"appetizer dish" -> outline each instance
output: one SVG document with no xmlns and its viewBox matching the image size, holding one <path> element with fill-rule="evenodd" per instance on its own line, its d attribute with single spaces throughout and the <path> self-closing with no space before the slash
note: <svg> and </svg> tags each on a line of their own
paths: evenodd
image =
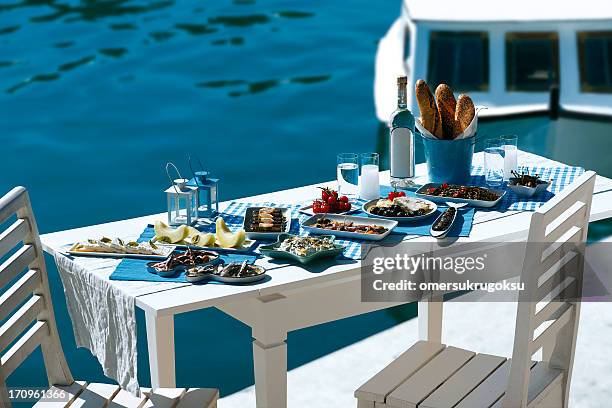
<svg viewBox="0 0 612 408">
<path fill-rule="evenodd" d="M 314 225 L 316 228 L 327 229 L 335 231 L 342 231 L 359 233 L 366 234 L 383 234 L 389 230 L 383 226 L 377 225 L 362 225 L 356 224 L 351 221 L 335 221 L 325 218 L 321 218 Z"/>
<path fill-rule="evenodd" d="M 285 238 L 281 243 L 280 241 L 279 249 L 302 257 L 305 257 L 317 252 L 332 250 L 336 249 L 333 236 L 323 236 L 319 237 L 313 236 L 302 237 L 296 236 L 290 236 Z"/>
<path fill-rule="evenodd" d="M 168 257 L 165 261 L 159 262 L 149 262 L 147 265 L 149 271 L 165 277 L 172 276 L 181 270 L 191 266 L 203 265 L 216 263 L 219 259 L 219 254 L 209 251 L 193 250 L 190 248 L 182 253 L 174 253 Z"/>
<path fill-rule="evenodd" d="M 152 258 L 165 259 L 174 249 L 174 247 L 162 246 L 155 245 L 153 241 L 147 242 L 125 241 L 119 238 L 112 238 L 103 237 L 100 239 L 89 239 L 75 244 L 68 250 L 68 254 L 77 255 L 102 256 L 121 257 Z"/>
<path fill-rule="evenodd" d="M 280 232 L 284 230 L 287 221 L 282 212 L 281 208 L 264 207 L 260 208 L 251 207 L 247 209 L 245 218 L 247 218 L 248 222 L 245 221 L 245 232 Z"/>
<path fill-rule="evenodd" d="M 291 224 L 291 218 L 289 209 L 285 208 L 263 207 L 248 207 L 244 219 L 244 229 L 248 238 L 255 239 L 275 239 L 280 233 L 289 231 Z"/>
<path fill-rule="evenodd" d="M 434 237 L 439 239 L 443 238 L 447 235 L 451 228 L 454 222 L 457 215 L 457 209 L 453 207 L 449 207 L 435 220 L 431 228 L 430 234 Z"/>
<path fill-rule="evenodd" d="M 314 200 L 311 204 L 301 208 L 300 211 L 310 215 L 322 213 L 343 214 L 350 212 L 352 208 L 352 206 L 347 196 L 339 196 L 337 191 L 329 188 L 321 188 L 321 198 Z"/>
<path fill-rule="evenodd" d="M 155 236 L 152 241 L 167 244 L 173 244 L 178 246 L 195 247 L 217 247 L 226 249 L 231 248 L 239 249 L 245 246 L 246 236 L 246 233 L 242 228 L 236 232 L 232 232 L 226 224 L 222 217 L 218 217 L 216 221 L 216 231 L 214 234 L 201 232 L 192 226 L 182 225 L 175 228 L 170 227 L 161 221 L 156 221 L 154 226 Z M 251 241 L 246 244 L 252 244 Z"/>
<path fill-rule="evenodd" d="M 456 100 L 452 89 L 446 84 L 439 84 L 435 91 L 435 97 L 432 93 L 427 83 L 420 78 L 415 85 L 415 94 L 421 115 L 420 120 L 423 127 L 436 138 L 440 139 L 451 140 L 456 138 L 466 131 L 472 122 L 476 114 L 475 106 L 472 100 L 468 95 L 462 94 Z"/>
<path fill-rule="evenodd" d="M 492 207 L 496 205 L 505 194 L 505 191 L 494 190 L 476 186 L 471 186 L 457 185 L 445 183 L 440 184 L 430 183 L 421 187 L 416 193 L 417 197 L 424 198 L 438 202 L 445 202 L 466 203 L 471 206 L 476 207 Z"/>
<path fill-rule="evenodd" d="M 368 240 L 380 240 L 387 236 L 393 228 L 397 227 L 398 222 L 394 220 L 384 219 L 375 219 L 367 217 L 363 217 L 343 215 L 317 214 L 302 223 L 302 227 L 307 231 L 318 234 L 330 234 L 339 237 L 343 237 Z"/>
<path fill-rule="evenodd" d="M 393 219 L 399 221 L 412 221 L 425 218 L 433 214 L 437 208 L 436 204 L 430 201 L 411 197 L 406 197 L 404 192 L 391 192 L 386 199 L 373 200 L 364 204 L 363 209 L 367 214 L 377 217 Z M 397 194 L 403 194 L 398 196 Z"/>
<path fill-rule="evenodd" d="M 523 196 L 530 197 L 539 192 L 546 190 L 552 181 L 546 181 L 542 179 L 536 174 L 532 176 L 528 172 L 524 173 L 518 173 L 512 170 L 513 177 L 510 178 L 508 182 L 508 188 L 518 195 Z"/>
<path fill-rule="evenodd" d="M 344 248 L 342 245 L 334 243 L 335 237 L 331 235 L 311 236 L 301 237 L 289 234 L 281 234 L 276 243 L 269 245 L 261 246 L 259 249 L 262 254 L 272 258 L 285 259 L 290 259 L 301 263 L 306 264 L 316 259 L 326 257 L 335 257 L 342 253 Z"/>
<path fill-rule="evenodd" d="M 498 199 L 499 195 L 490 190 L 481 187 L 471 186 L 455 185 L 444 183 L 437 187 L 430 187 L 425 190 L 425 194 L 443 197 L 448 197 L 486 201 L 494 201 Z"/>
<path fill-rule="evenodd" d="M 231 263 L 227 265 L 219 264 L 210 264 L 202 266 L 195 266 L 187 269 L 185 276 L 188 281 L 193 283 L 204 280 L 213 280 L 228 283 L 247 283 L 257 281 L 263 279 L 266 275 L 263 267 L 243 261 L 242 263 Z"/>
</svg>

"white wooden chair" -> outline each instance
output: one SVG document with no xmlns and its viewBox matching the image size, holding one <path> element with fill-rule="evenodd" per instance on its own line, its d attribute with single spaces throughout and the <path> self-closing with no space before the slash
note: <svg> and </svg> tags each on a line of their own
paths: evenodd
<svg viewBox="0 0 612 408">
<path fill-rule="evenodd" d="M 26 188 L 16 187 L 0 200 L 0 289 L 4 292 L 0 298 L 0 322 L 4 321 L 0 331 L 0 407 L 11 407 L 5 380 L 37 347 L 41 348 L 50 389 L 65 391 L 70 398 L 60 401 L 41 400 L 34 406 L 51 407 L 195 407 L 217 407 L 218 389 L 147 389 L 139 399 L 115 385 L 105 384 L 88 384 L 82 381 L 74 381 L 64 355 L 56 326 L 44 258 L 36 223 Z M 8 225 L 4 230 L 3 225 Z"/>
<path fill-rule="evenodd" d="M 594 172 L 587 172 L 532 215 L 521 278 L 526 288 L 519 295 L 512 359 L 478 353 L 449 346 L 433 341 L 419 341 L 358 389 L 355 393 L 359 408 L 408 407 L 439 408 L 447 407 L 472 408 L 567 407 L 579 317 L 584 263 L 583 245 L 586 240 L 595 176 Z M 534 362 L 531 358 L 541 349 L 542 361 Z"/>
</svg>

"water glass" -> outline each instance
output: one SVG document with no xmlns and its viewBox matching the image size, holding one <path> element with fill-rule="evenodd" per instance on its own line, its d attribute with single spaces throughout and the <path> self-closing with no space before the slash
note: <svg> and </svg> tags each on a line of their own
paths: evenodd
<svg viewBox="0 0 612 408">
<path fill-rule="evenodd" d="M 337 174 L 338 192 L 340 196 L 345 195 L 350 198 L 356 198 L 358 194 L 359 164 L 358 166 L 358 155 L 354 153 L 342 153 L 337 155 Z"/>
<path fill-rule="evenodd" d="M 504 174 L 504 150 L 500 144 L 500 139 L 493 140 L 489 140 L 485 142 L 484 157 L 484 166 L 485 178 L 488 185 L 492 187 L 500 186 L 503 182 Z"/>
<path fill-rule="evenodd" d="M 505 135 L 500 137 L 500 144 L 504 151 L 504 180 L 509 180 L 512 176 L 513 178 L 512 171 L 518 171 L 517 157 L 518 147 L 517 149 L 518 139 L 517 135 Z"/>
<path fill-rule="evenodd" d="M 380 198 L 379 173 L 379 153 L 364 153 L 360 155 L 361 173 L 359 184 L 359 195 L 361 199 L 371 200 Z"/>
</svg>

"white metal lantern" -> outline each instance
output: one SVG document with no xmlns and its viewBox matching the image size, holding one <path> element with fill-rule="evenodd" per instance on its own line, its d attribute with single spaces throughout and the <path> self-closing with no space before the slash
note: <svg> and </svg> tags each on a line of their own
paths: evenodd
<svg viewBox="0 0 612 408">
<path fill-rule="evenodd" d="M 181 177 L 180 173 L 174 164 L 168 163 L 166 167 L 166 171 L 172 184 L 170 187 L 165 190 L 167 197 L 168 225 L 191 225 L 196 222 L 197 216 L 197 187 L 187 186 L 188 180 Z M 173 167 L 179 176 L 176 180 L 171 178 L 169 172 L 169 167 Z"/>
</svg>

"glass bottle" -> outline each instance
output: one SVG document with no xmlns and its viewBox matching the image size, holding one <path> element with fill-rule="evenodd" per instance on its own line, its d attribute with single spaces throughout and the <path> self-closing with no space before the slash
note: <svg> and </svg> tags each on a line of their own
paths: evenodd
<svg viewBox="0 0 612 408">
<path fill-rule="evenodd" d="M 398 106 L 391 116 L 389 124 L 390 130 L 390 161 L 391 185 L 395 187 L 408 187 L 414 184 L 413 179 L 415 176 L 415 142 L 414 138 L 415 124 L 415 120 L 413 115 L 407 108 L 407 76 L 402 76 L 397 78 L 398 94 Z"/>
</svg>

